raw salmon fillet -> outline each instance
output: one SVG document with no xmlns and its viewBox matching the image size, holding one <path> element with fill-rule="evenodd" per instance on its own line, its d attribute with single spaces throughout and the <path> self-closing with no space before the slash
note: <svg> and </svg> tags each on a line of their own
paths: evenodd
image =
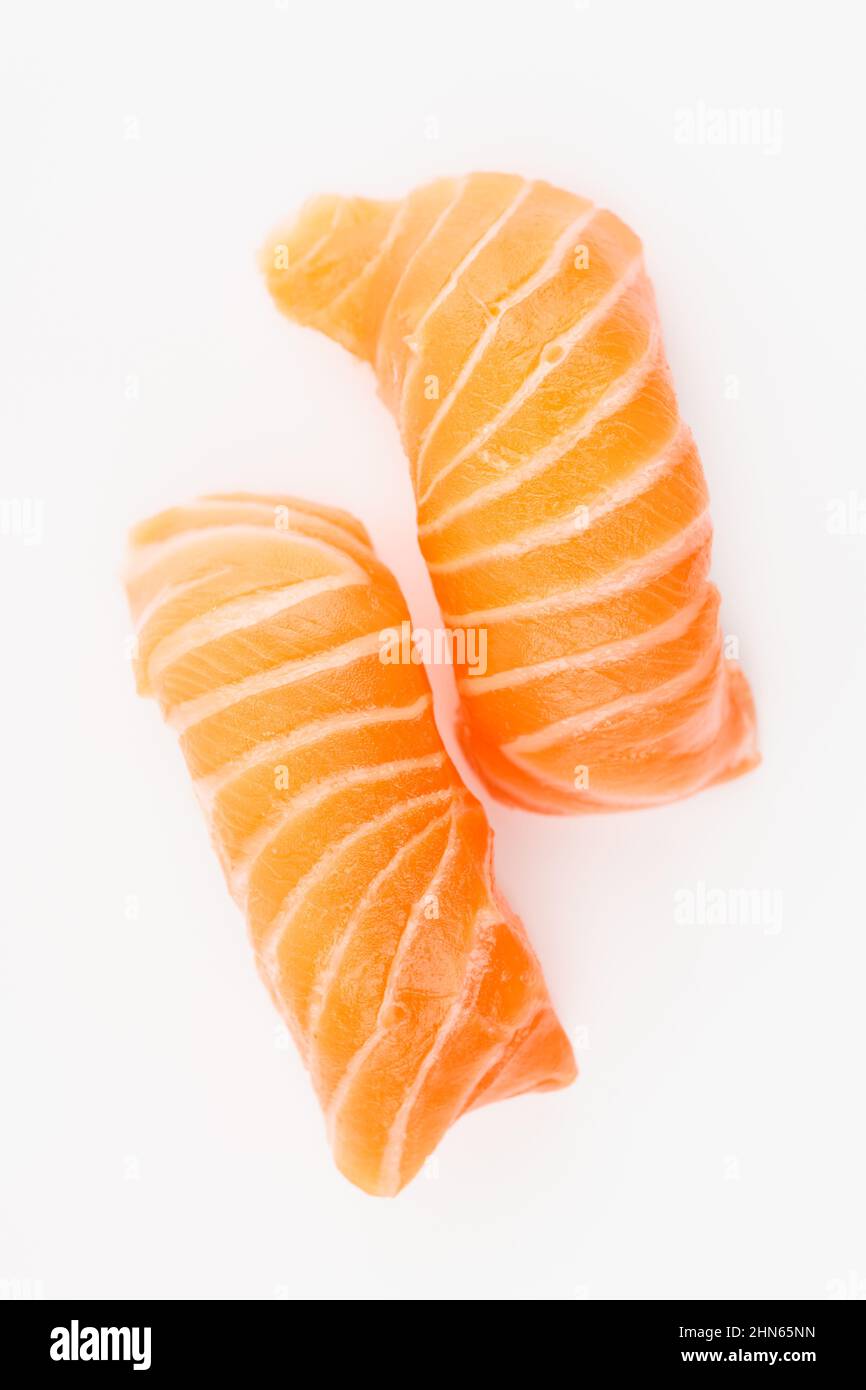
<svg viewBox="0 0 866 1390">
<path fill-rule="evenodd" d="M 519 1093 L 565 1086 L 576 1074 L 571 1048 L 551 1006 L 540 968 L 519 921 L 496 893 L 491 866 L 491 834 L 482 808 L 467 791 L 440 742 L 423 667 L 384 662 L 382 635 L 408 619 L 395 579 L 376 557 L 364 527 L 343 512 L 291 498 L 220 494 L 166 511 L 133 530 L 126 585 L 137 634 L 136 667 L 139 691 L 157 697 L 166 720 L 176 731 L 232 894 L 246 916 L 258 967 L 304 1059 L 321 1102 L 337 1164 L 349 1179 L 371 1194 L 394 1195 L 411 1179 L 457 1117 L 473 1107 Z"/>
<path fill-rule="evenodd" d="M 316 198 L 269 240 L 260 259 L 271 295 L 288 317 L 321 330 L 374 367 L 382 397 L 398 423 L 416 494 L 419 538 L 446 622 L 458 638 L 487 639 L 486 670 L 457 661 L 462 743 L 490 790 L 504 800 L 547 813 L 628 808 L 668 801 L 749 770 L 757 761 L 754 705 L 743 673 L 723 652 L 718 592 L 709 579 L 711 529 L 706 484 L 693 438 L 680 417 L 639 239 L 612 213 L 546 183 L 498 173 L 435 181 L 397 202 L 331 196 Z"/>
</svg>

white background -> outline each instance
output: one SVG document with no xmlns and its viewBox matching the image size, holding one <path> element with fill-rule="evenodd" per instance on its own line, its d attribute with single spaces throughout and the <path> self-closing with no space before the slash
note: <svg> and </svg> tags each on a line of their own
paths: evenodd
<svg viewBox="0 0 866 1390">
<path fill-rule="evenodd" d="M 864 645 L 866 534 L 834 532 L 834 500 L 865 504 L 863 429 L 862 35 L 855 5 L 541 0 L 531 3 L 315 3 L 122 0 L 3 5 L 2 497 L 41 502 L 44 534 L 34 545 L 9 521 L 1 538 L 4 681 L 0 1215 L 0 1292 L 92 1296 L 500 1299 L 864 1296 Z M 408 471 L 368 370 L 328 342 L 277 317 L 258 279 L 254 253 L 273 223 L 317 190 L 397 195 L 430 176 L 482 167 L 546 176 L 616 209 L 643 235 L 683 408 L 701 446 L 716 519 L 715 574 L 757 698 L 765 763 L 754 775 L 667 810 L 555 821 L 490 806 L 501 882 L 534 938 L 582 1070 L 571 1091 L 494 1106 L 458 1123 L 427 1172 L 393 1203 L 354 1191 L 331 1165 L 314 1096 L 255 975 L 243 925 L 228 898 L 173 737 L 133 691 L 119 571 L 125 528 L 142 515 L 206 489 L 245 488 L 305 493 L 358 511 L 404 585 L 419 624 L 437 620 L 415 541 Z M 782 893 L 782 925 L 677 926 L 674 894 L 698 885 Z M 705 133 L 712 107 L 781 113 L 781 146 L 676 140 L 683 109 Z M 451 675 L 433 674 L 445 737 L 450 740 Z"/>
</svg>

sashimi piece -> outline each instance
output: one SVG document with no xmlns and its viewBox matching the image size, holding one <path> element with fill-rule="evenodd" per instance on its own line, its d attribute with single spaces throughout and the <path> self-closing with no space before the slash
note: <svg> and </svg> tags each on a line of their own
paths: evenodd
<svg viewBox="0 0 866 1390">
<path fill-rule="evenodd" d="M 315 198 L 265 245 L 260 259 L 269 290 L 283 313 L 334 338 L 371 365 L 400 430 L 415 490 L 420 541 L 447 626 L 475 640 L 454 643 L 454 653 L 486 651 L 485 670 L 456 662 L 461 700 L 460 733 L 468 756 L 491 791 L 503 800 L 550 814 L 641 807 L 675 799 L 745 772 L 759 761 L 753 700 L 745 677 L 720 640 L 717 597 L 709 576 L 711 537 L 708 494 L 696 445 L 680 417 L 640 240 L 611 212 L 541 181 L 484 173 L 435 181 L 399 201 Z"/>
<path fill-rule="evenodd" d="M 441 744 L 423 667 L 391 662 L 387 634 L 409 619 L 402 595 L 357 520 L 339 511 L 291 498 L 231 494 L 204 498 L 144 521 L 132 533 L 126 584 L 137 635 L 135 665 L 139 691 L 157 698 L 168 723 L 176 729 L 230 889 L 246 918 L 258 968 L 303 1057 L 322 1105 L 336 1162 L 348 1179 L 374 1195 L 394 1195 L 411 1179 L 460 1113 L 491 1100 L 568 1085 L 575 1075 L 574 1059 L 522 925 L 497 894 L 492 872 L 492 836 L 481 807 L 466 789 Z"/>
</svg>

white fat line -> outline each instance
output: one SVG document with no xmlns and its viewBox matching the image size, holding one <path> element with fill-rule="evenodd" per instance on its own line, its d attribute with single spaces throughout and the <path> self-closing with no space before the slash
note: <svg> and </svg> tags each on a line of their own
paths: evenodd
<svg viewBox="0 0 866 1390">
<path fill-rule="evenodd" d="M 230 878 L 230 887 L 235 900 L 247 904 L 251 876 L 258 861 L 272 843 L 286 828 L 297 817 L 347 790 L 394 779 L 406 774 L 444 768 L 446 761 L 445 751 L 414 758 L 409 758 L 340 771 L 309 785 L 281 806 L 276 814 L 262 825 L 246 840 L 241 853 L 232 867 Z"/>
<path fill-rule="evenodd" d="M 570 251 L 573 255 L 575 239 L 598 216 L 599 210 L 591 202 L 554 242 L 552 250 L 539 268 L 510 295 L 501 302 L 498 315 L 491 318 L 465 360 L 453 384 L 419 437 L 414 475 L 419 480 L 428 444 L 451 407 L 477 364 L 498 334 L 502 322 L 508 311 L 528 299 L 535 291 L 551 281 L 562 267 L 563 258 Z"/>
<path fill-rule="evenodd" d="M 317 550 L 344 569 L 347 556 L 361 559 L 368 564 L 372 553 L 358 541 L 349 544 L 342 535 L 337 544 L 307 532 L 270 525 L 247 523 L 228 523 L 224 525 L 196 527 L 184 530 L 164 539 L 136 548 L 130 557 L 127 582 L 136 582 L 165 560 L 197 544 L 245 538 L 268 538 L 284 544 Z"/>
<path fill-rule="evenodd" d="M 287 267 L 289 273 L 293 274 L 307 265 L 328 242 L 333 234 L 345 208 L 346 199 L 339 199 L 335 203 L 327 230 L 313 242 L 299 259 Z M 302 207 L 299 213 L 292 223 L 288 224 L 285 234 L 288 236 L 297 226 L 304 209 Z M 273 251 L 276 246 L 286 244 L 275 240 L 271 246 L 271 258 L 273 263 Z"/>
<path fill-rule="evenodd" d="M 427 249 L 450 214 L 459 201 L 468 186 L 470 176 L 464 176 L 456 182 L 452 198 L 441 210 L 407 261 L 393 289 L 382 316 L 382 331 L 380 331 L 379 343 L 375 365 L 377 374 L 381 380 L 385 378 L 383 356 L 385 328 L 390 315 L 396 303 L 401 289 L 408 275 L 422 253 Z M 392 374 L 394 374 L 394 364 L 392 359 Z"/>
<path fill-rule="evenodd" d="M 349 587 L 364 587 L 371 583 L 370 576 L 354 565 L 353 571 L 306 581 L 301 581 L 273 590 L 259 590 L 230 600 L 188 621 L 156 644 L 148 662 L 148 675 L 152 684 L 166 668 L 212 641 L 238 633 L 286 612 L 320 595 Z"/>
<path fill-rule="evenodd" d="M 568 671 L 598 667 L 648 653 L 667 642 L 684 635 L 707 604 L 710 593 L 705 591 L 670 617 L 639 634 L 538 663 L 512 668 L 487 676 L 462 678 L 457 684 L 461 694 L 467 696 L 489 693 L 518 686 Z"/>
<path fill-rule="evenodd" d="M 523 463 L 453 504 L 432 521 L 418 527 L 419 538 L 442 531 L 455 520 L 478 507 L 507 495 L 544 473 L 558 462 L 574 447 L 593 433 L 597 426 L 610 418 L 630 403 L 646 383 L 657 365 L 659 342 L 651 336 L 646 350 L 638 361 L 612 383 L 594 407 L 584 414 L 577 425 L 562 433 Z M 677 445 L 686 430 L 682 420 L 676 419 L 674 430 L 660 453 L 641 464 L 639 469 L 601 493 L 597 504 L 610 498 L 615 501 L 620 494 L 626 499 L 643 469 L 649 468 Z"/>
<path fill-rule="evenodd" d="M 342 856 L 365 838 L 375 834 L 403 816 L 427 806 L 431 807 L 454 798 L 454 787 L 448 787 L 437 791 L 405 799 L 392 806 L 385 812 L 364 822 L 328 848 L 301 878 L 285 897 L 273 919 L 258 950 L 259 960 L 275 994 L 284 999 L 280 980 L 279 947 L 294 917 L 314 886 L 325 879 Z M 294 1024 L 299 1037 L 306 1038 L 300 1019 L 294 1018 Z"/>
<path fill-rule="evenodd" d="M 365 263 L 361 269 L 333 299 L 329 301 L 324 310 L 330 315 L 355 291 L 374 274 L 391 250 L 404 226 L 409 205 L 407 200 L 403 200 L 392 218 L 387 234 L 382 240 L 376 253 Z"/>
<path fill-rule="evenodd" d="M 540 814 L 548 815 L 556 812 L 565 813 L 560 801 L 532 794 L 539 791 L 537 786 L 512 785 L 501 776 L 496 776 L 483 762 L 479 761 L 480 775 L 485 785 L 494 795 L 507 804 L 513 803 L 516 799 L 519 807 L 532 810 Z M 547 782 L 558 791 L 562 791 L 552 780 L 543 778 L 541 771 L 530 765 L 529 772 L 532 783 Z M 516 769 L 526 776 L 527 768 L 516 758 L 504 753 L 504 749 L 498 749 Z"/>
<path fill-rule="evenodd" d="M 720 659 L 712 674 L 712 682 L 708 688 L 705 697 L 694 710 L 678 723 L 675 730 L 676 746 L 676 758 L 704 753 L 718 737 L 728 687 L 726 662 Z M 674 731 L 668 729 L 651 731 L 630 741 L 630 749 L 651 753 L 655 746 L 672 738 Z"/>
<path fill-rule="evenodd" d="M 567 781 L 560 782 L 553 776 L 537 768 L 533 769 L 536 779 L 561 795 L 569 796 L 575 808 L 598 811 L 628 809 L 640 810 L 681 801 L 684 797 L 700 790 L 713 781 L 720 769 L 716 766 L 711 766 L 684 786 L 679 786 L 666 792 L 658 792 L 651 795 L 643 795 L 625 790 L 612 791 L 607 793 L 596 790 L 578 791 Z M 687 750 L 686 756 L 709 751 L 718 734 L 717 730 L 706 739 L 706 747 L 695 750 Z M 532 768 L 532 764 L 522 758 L 516 757 L 512 759 L 515 766 L 526 772 Z M 661 741 L 660 735 L 657 739 L 645 741 L 649 747 L 655 741 Z M 636 747 L 645 747 L 642 740 Z M 724 765 L 733 765 L 727 758 Z"/>
<path fill-rule="evenodd" d="M 470 947 L 466 957 L 463 984 L 439 1025 L 432 1045 L 424 1057 L 387 1133 L 380 1165 L 379 1193 L 393 1196 L 400 1188 L 400 1170 L 411 1116 L 431 1072 L 451 1037 L 477 997 L 495 939 L 494 927 L 502 922 L 500 915 L 485 907 L 476 912 L 470 931 Z"/>
<path fill-rule="evenodd" d="M 376 901 L 383 885 L 397 872 L 408 857 L 434 832 L 448 823 L 453 813 L 450 809 L 434 818 L 398 848 L 385 865 L 378 871 L 349 917 L 340 935 L 334 943 L 322 968 L 314 979 L 306 1028 L 311 1040 L 311 1072 L 317 1084 L 321 1075 L 321 1055 L 316 1040 L 327 1006 L 329 994 L 360 923 Z"/>
<path fill-rule="evenodd" d="M 225 509 L 237 509 L 255 515 L 262 515 L 263 520 L 276 529 L 274 513 L 278 511 L 286 514 L 289 521 L 319 525 L 335 533 L 335 539 L 346 541 L 371 555 L 375 554 L 371 542 L 353 531 L 343 520 L 336 519 L 331 513 L 331 509 L 319 508 L 314 505 L 304 506 L 300 500 L 275 496 L 265 499 L 258 497 L 247 497 L 235 498 L 219 495 L 208 495 L 197 499 L 189 507 L 213 511 L 219 514 Z"/>
<path fill-rule="evenodd" d="M 722 655 L 718 639 L 699 658 L 692 666 L 675 677 L 648 690 L 628 694 L 606 704 L 546 725 L 539 729 L 519 736 L 502 746 L 502 751 L 526 771 L 538 775 L 534 766 L 517 763 L 519 755 L 538 751 L 566 738 L 579 737 L 601 724 L 620 716 L 648 707 L 664 705 L 671 702 L 697 685 L 704 675 L 710 672 Z"/>
<path fill-rule="evenodd" d="M 542 547 L 587 537 L 601 520 L 651 492 L 658 482 L 674 472 L 684 460 L 680 454 L 679 440 L 675 440 L 664 452 L 649 461 L 615 486 L 609 489 L 587 507 L 584 523 L 578 527 L 574 511 L 542 525 L 529 528 L 506 540 L 489 547 L 465 553 L 444 561 L 428 561 L 428 570 L 433 574 L 451 573 L 502 559 L 519 558 Z"/>
<path fill-rule="evenodd" d="M 418 370 L 419 363 L 418 348 L 421 333 L 429 320 L 457 287 L 465 272 L 502 229 L 531 193 L 535 186 L 533 181 L 523 180 L 517 194 L 474 243 L 460 261 L 445 283 L 434 297 L 412 330 L 409 346 L 415 355 L 404 378 L 401 390 L 398 417 L 402 427 L 408 384 Z"/>
<path fill-rule="evenodd" d="M 366 1060 L 388 1028 L 384 1021 L 393 1002 L 402 965 L 410 945 L 416 935 L 425 900 L 438 893 L 447 865 L 455 850 L 457 822 L 455 812 L 457 801 L 451 804 L 449 834 L 437 867 L 410 911 L 393 955 L 374 1027 L 370 1035 L 349 1061 L 341 1078 L 333 1093 L 325 1115 L 326 1125 L 331 1145 L 337 1147 L 339 1113 L 344 1106 L 356 1078 Z"/>
<path fill-rule="evenodd" d="M 467 1097 L 460 1112 L 463 1116 L 479 1101 L 506 1080 L 516 1062 L 520 1062 L 520 1057 L 527 1042 L 533 1041 L 540 1023 L 553 1024 L 556 1030 L 564 1031 L 549 998 L 541 1002 L 525 1023 L 520 1024 L 502 1046 L 485 1073 L 480 1078 L 472 1093 Z M 532 1081 L 520 1091 L 507 1090 L 507 1097 L 511 1098 L 535 1090 L 536 1082 Z M 481 1084 L 491 1076 L 487 1084 Z"/>
<path fill-rule="evenodd" d="M 536 1006 L 529 1019 L 524 1023 L 514 1026 L 512 1031 L 502 1044 L 498 1046 L 482 1074 L 475 1080 L 475 1084 L 466 1095 L 459 1113 L 464 1114 L 474 1103 L 475 1099 L 487 1094 L 507 1074 L 512 1063 L 521 1053 L 525 1045 L 533 1035 L 540 1020 L 553 1010 L 545 1001 Z"/>
<path fill-rule="evenodd" d="M 480 627 L 522 618 L 529 615 L 568 611 L 619 596 L 660 577 L 697 551 L 711 534 L 709 511 L 705 510 L 672 538 L 647 555 L 632 559 L 591 583 L 580 587 L 506 605 L 459 614 L 443 613 L 443 619 L 449 628 Z"/>
<path fill-rule="evenodd" d="M 520 387 L 489 421 L 439 470 L 418 500 L 418 507 L 423 506 L 443 481 L 463 462 L 491 440 L 494 436 L 536 392 L 550 374 L 563 366 L 571 352 L 588 333 L 611 317 L 619 301 L 623 298 L 642 269 L 642 253 L 638 253 L 629 264 L 610 290 L 569 329 L 543 345 L 538 364 L 525 378 Z M 561 350 L 555 360 L 548 360 L 545 354 L 557 349 Z"/>
<path fill-rule="evenodd" d="M 562 809 L 561 801 L 566 800 L 576 809 L 639 809 L 681 800 L 685 792 L 680 788 L 667 793 L 644 796 L 624 790 L 605 792 L 596 789 L 576 790 L 570 780 L 561 779 L 527 759 L 501 748 L 502 753 L 517 770 L 530 776 L 536 785 L 535 790 L 546 788 L 555 794 L 553 804 Z M 719 662 L 713 686 L 706 701 L 676 728 L 677 757 L 698 755 L 709 750 L 718 737 L 725 671 L 724 663 Z M 670 729 L 651 733 L 629 742 L 630 751 L 649 751 L 673 735 Z M 513 795 L 513 788 L 484 769 L 484 776 L 491 788 L 507 795 Z M 519 795 L 545 813 L 550 812 L 550 801 L 532 797 L 522 786 Z M 711 767 L 691 784 L 690 790 L 699 790 L 716 776 L 718 768 Z M 705 731 L 709 721 L 710 733 Z"/>
<path fill-rule="evenodd" d="M 232 572 L 232 566 L 221 566 L 194 578 L 178 583 L 168 583 L 162 586 L 143 608 L 135 621 L 136 631 L 141 634 L 152 617 L 164 605 L 176 599 Z"/>
<path fill-rule="evenodd" d="M 588 810 L 647 809 L 683 799 L 684 791 L 680 788 L 668 793 L 645 797 L 626 792 L 606 794 L 595 791 L 576 791 L 567 783 L 559 784 L 551 777 L 542 777 L 545 783 L 563 792 L 570 792 L 575 806 Z"/>
<path fill-rule="evenodd" d="M 299 749 L 310 746 L 336 733 L 352 733 L 376 724 L 415 720 L 432 706 L 432 697 L 427 693 L 408 706 L 375 706 L 310 722 L 295 729 L 290 733 L 257 744 L 244 753 L 196 780 L 196 790 L 205 805 L 209 805 L 224 788 L 246 772 L 264 765 L 273 760 L 286 758 Z"/>
<path fill-rule="evenodd" d="M 319 674 L 345 666 L 379 652 L 380 648 L 380 632 L 376 631 L 309 656 L 291 660 L 280 665 L 227 684 L 179 704 L 166 715 L 167 721 L 179 734 L 186 732 L 194 725 L 252 696 L 264 694 Z"/>
<path fill-rule="evenodd" d="M 675 790 L 650 796 L 640 796 L 626 792 L 619 792 L 607 795 L 589 791 L 585 792 L 573 792 L 575 805 L 590 811 L 641 810 L 666 805 L 683 800 L 683 798 L 701 789 L 707 780 L 703 777 L 685 788 L 679 787 Z"/>
</svg>

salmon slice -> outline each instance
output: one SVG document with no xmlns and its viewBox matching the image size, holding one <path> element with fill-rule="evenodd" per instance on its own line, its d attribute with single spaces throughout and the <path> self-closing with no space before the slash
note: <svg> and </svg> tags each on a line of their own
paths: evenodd
<svg viewBox="0 0 866 1390">
<path fill-rule="evenodd" d="M 474 640 L 454 643 L 454 652 L 486 650 L 485 670 L 457 666 L 463 747 L 489 789 L 505 801 L 550 814 L 629 808 L 673 800 L 746 771 L 759 761 L 753 700 L 745 678 L 720 641 L 717 595 L 709 579 L 711 539 L 707 489 L 695 443 L 680 417 L 639 239 L 611 212 L 541 181 L 487 173 L 435 181 L 398 202 L 318 197 L 268 240 L 260 259 L 276 305 L 295 322 L 316 327 L 371 364 L 400 430 L 415 488 L 420 542 L 447 625 Z"/>
<path fill-rule="evenodd" d="M 300 1051 L 321 1101 L 337 1165 L 349 1179 L 370 1194 L 394 1195 L 411 1179 L 460 1113 L 491 1100 L 568 1085 L 576 1074 L 571 1047 L 554 1013 L 536 957 L 519 922 L 497 893 L 492 872 L 492 836 L 483 811 L 462 783 L 436 731 L 427 676 L 419 665 L 392 663 L 388 634 L 409 618 L 392 574 L 377 560 L 364 527 L 345 513 L 296 499 L 239 494 L 207 497 L 142 522 L 132 533 L 126 581 L 136 633 L 137 688 L 158 700 L 167 721 L 176 729 L 231 892 L 245 914 L 259 970 Z"/>
</svg>

